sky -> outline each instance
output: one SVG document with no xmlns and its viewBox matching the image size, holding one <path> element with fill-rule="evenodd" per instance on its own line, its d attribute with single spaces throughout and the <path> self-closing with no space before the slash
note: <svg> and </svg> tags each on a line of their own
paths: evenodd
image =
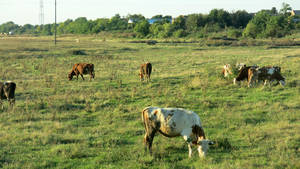
<svg viewBox="0 0 300 169">
<path fill-rule="evenodd" d="M 275 6 L 279 10 L 283 2 L 290 4 L 291 8 L 296 10 L 300 10 L 300 0 L 57 0 L 57 22 L 63 22 L 68 19 L 75 19 L 79 17 L 86 17 L 87 19 L 106 18 L 110 18 L 116 14 L 120 14 L 122 16 L 126 16 L 129 14 L 141 14 L 147 18 L 151 18 L 152 16 L 160 14 L 163 15 L 170 15 L 173 17 L 195 13 L 199 13 L 208 14 L 210 10 L 217 8 L 226 10 L 229 12 L 240 10 L 245 10 L 248 12 L 256 12 L 262 9 L 270 9 Z M 20 25 L 29 24 L 35 25 L 40 23 L 39 15 L 40 13 L 40 0 L 0 0 L 0 24 L 10 21 Z M 44 18 L 44 24 L 50 23 L 54 23 L 55 0 L 43 0 Z"/>
</svg>

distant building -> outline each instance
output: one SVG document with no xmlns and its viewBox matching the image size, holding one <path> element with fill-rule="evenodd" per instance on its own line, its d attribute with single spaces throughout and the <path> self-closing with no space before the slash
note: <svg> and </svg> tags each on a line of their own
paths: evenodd
<svg viewBox="0 0 300 169">
<path fill-rule="evenodd" d="M 166 20 L 170 23 L 172 23 L 172 18 L 151 18 L 153 19 L 149 19 L 147 20 L 149 24 L 153 24 L 153 23 L 162 21 Z"/>
</svg>

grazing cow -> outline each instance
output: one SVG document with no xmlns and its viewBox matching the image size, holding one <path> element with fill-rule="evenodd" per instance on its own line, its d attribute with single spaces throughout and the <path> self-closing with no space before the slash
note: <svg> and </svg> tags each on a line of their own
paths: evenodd
<svg viewBox="0 0 300 169">
<path fill-rule="evenodd" d="M 157 131 L 166 137 L 170 137 L 183 136 L 184 140 L 188 143 L 189 153 L 190 158 L 192 154 L 192 145 L 196 145 L 198 148 L 198 152 L 200 157 L 204 157 L 209 147 L 209 144 L 213 144 L 213 142 L 206 139 L 205 135 L 199 116 L 195 113 L 191 111 L 179 108 L 164 108 L 150 107 L 146 107 L 142 112 L 142 117 L 146 133 L 144 137 L 145 148 L 149 150 L 151 155 L 152 151 L 151 149 L 154 136 Z"/>
<path fill-rule="evenodd" d="M 90 81 L 93 77 L 94 80 L 95 75 L 94 68 L 94 64 L 82 63 L 76 63 L 78 64 L 74 64 L 72 69 L 70 73 L 68 75 L 69 80 L 72 80 L 73 76 L 76 75 L 78 81 L 78 78 L 79 74 L 80 74 L 83 80 L 84 80 L 84 79 L 83 75 L 85 74 L 89 74 L 90 76 Z"/>
<path fill-rule="evenodd" d="M 264 81 L 264 84 L 265 86 L 268 80 L 271 84 L 271 81 L 276 80 L 277 82 L 276 86 L 279 82 L 283 87 L 285 84 L 285 78 L 280 74 L 281 68 L 277 66 L 265 66 L 267 67 L 257 68 L 250 68 L 248 74 L 249 75 L 248 79 L 248 87 L 252 87 L 251 86 L 256 80 L 259 81 Z"/>
<path fill-rule="evenodd" d="M 150 81 L 150 76 L 152 71 L 152 67 L 151 63 L 148 62 L 144 64 L 141 64 L 139 74 L 141 82 L 142 81 L 144 80 L 144 76 L 147 81 Z"/>
<path fill-rule="evenodd" d="M 248 66 L 244 65 L 243 68 L 242 66 L 236 78 L 234 78 L 233 83 L 236 84 L 236 82 L 242 81 L 244 80 L 248 80 L 248 71 L 250 68 L 254 68 L 255 69 L 259 67 L 255 65 L 253 66 Z"/>
<path fill-rule="evenodd" d="M 232 74 L 231 68 L 232 69 L 230 64 L 227 64 L 223 66 L 222 73 L 224 77 L 226 77 L 230 75 L 228 74 Z"/>
<path fill-rule="evenodd" d="M 7 99 L 9 102 L 11 106 L 13 106 L 15 102 L 15 94 L 16 84 L 13 82 L 11 81 L 7 81 L 3 83 L 1 81 L 0 84 L 0 104 L 2 105 L 2 109 L 3 107 L 2 100 Z"/>
</svg>

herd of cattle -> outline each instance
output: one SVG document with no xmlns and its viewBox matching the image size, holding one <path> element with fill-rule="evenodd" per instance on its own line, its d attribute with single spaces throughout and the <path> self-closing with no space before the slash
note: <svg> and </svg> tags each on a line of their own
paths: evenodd
<svg viewBox="0 0 300 169">
<path fill-rule="evenodd" d="M 147 107 L 142 110 L 142 119 L 144 124 L 145 130 L 144 142 L 147 149 L 152 153 L 152 143 L 156 132 L 158 132 L 167 137 L 173 137 L 182 136 L 188 145 L 190 158 L 192 154 L 192 145 L 196 145 L 200 157 L 204 157 L 210 145 L 214 143 L 206 138 L 199 116 L 195 113 L 191 111 L 179 108 L 169 108 Z M 264 86 L 268 80 L 270 82 L 275 80 L 283 86 L 285 85 L 285 80 L 280 73 L 281 68 L 277 66 L 271 66 L 259 67 L 255 65 L 253 66 L 247 66 L 244 64 L 239 64 L 234 67 L 238 70 L 238 75 L 233 79 L 234 84 L 243 80 L 248 80 L 248 87 L 252 86 L 257 81 L 265 81 Z M 78 78 L 79 74 L 84 81 L 83 75 L 88 74 L 90 75 L 90 80 L 95 78 L 94 64 L 82 63 L 73 64 L 72 70 L 68 74 L 68 79 L 72 80 L 74 75 Z M 3 107 L 2 100 L 8 100 L 11 106 L 15 103 L 15 95 L 16 83 L 9 81 L 2 83 L 0 81 L 0 94 L 1 98 L 0 103 Z M 145 78 L 147 82 L 150 81 L 150 77 L 152 70 L 152 64 L 148 62 L 141 65 L 139 71 L 140 80 L 144 81 Z M 223 68 L 222 73 L 225 78 L 231 74 L 233 74 L 231 64 L 226 64 Z"/>
<path fill-rule="evenodd" d="M 244 64 L 237 64 L 234 68 L 229 64 L 227 64 L 223 66 L 222 73 L 224 77 L 228 77 L 232 73 L 232 69 L 238 69 L 238 73 L 237 77 L 233 79 L 233 83 L 236 84 L 236 83 L 245 80 L 249 81 L 248 82 L 248 87 L 252 87 L 255 82 L 264 81 L 264 85 L 266 85 L 268 81 L 271 84 L 272 81 L 277 81 L 276 85 L 279 84 L 283 86 L 285 85 L 285 79 L 281 74 L 281 68 L 277 66 L 268 66 L 260 67 L 256 65 L 251 66 L 247 66 Z"/>
</svg>

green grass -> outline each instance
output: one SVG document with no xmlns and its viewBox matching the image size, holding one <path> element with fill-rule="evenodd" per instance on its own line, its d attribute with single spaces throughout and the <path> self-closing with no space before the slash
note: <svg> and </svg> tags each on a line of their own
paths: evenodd
<svg viewBox="0 0 300 169">
<path fill-rule="evenodd" d="M 300 47 L 268 48 L 264 46 L 216 47 L 201 46 L 197 43 L 159 43 L 153 46 L 141 43 L 129 43 L 125 40 L 109 39 L 103 40 L 103 37 L 93 36 L 85 37 L 61 37 L 55 47 L 49 37 L 10 37 L 0 39 L 0 81 L 11 80 L 17 82 L 16 97 L 16 104 L 13 110 L 9 109 L 8 103 L 4 101 L 4 109 L 0 111 L 0 168 L 166 168 L 295 168 L 300 168 L 300 93 Z M 144 129 L 141 119 L 141 110 L 149 105 L 163 107 L 181 107 L 195 111 L 201 118 L 207 137 L 217 143 L 209 150 L 206 158 L 200 160 L 195 150 L 191 159 L 188 158 L 188 147 L 181 137 L 170 139 L 159 135 L 155 136 L 153 148 L 154 155 L 151 156 L 144 151 L 143 141 Z M 264 87 L 260 84 L 248 89 L 245 81 L 238 86 L 232 85 L 232 78 L 224 78 L 220 76 L 222 65 L 229 63 L 234 64 L 238 62 L 262 65 L 279 65 L 287 82 L 285 87 L 278 86 Z M 95 63 L 95 81 L 89 82 L 86 75 L 86 81 L 79 80 L 68 81 L 67 76 L 73 64 L 79 62 Z M 138 75 L 139 64 L 150 60 L 153 66 L 152 81 L 148 83 L 140 83 Z M 83 51 L 84 55 L 74 55 L 73 51 Z M 80 38 L 80 44 L 74 41 Z"/>
</svg>

